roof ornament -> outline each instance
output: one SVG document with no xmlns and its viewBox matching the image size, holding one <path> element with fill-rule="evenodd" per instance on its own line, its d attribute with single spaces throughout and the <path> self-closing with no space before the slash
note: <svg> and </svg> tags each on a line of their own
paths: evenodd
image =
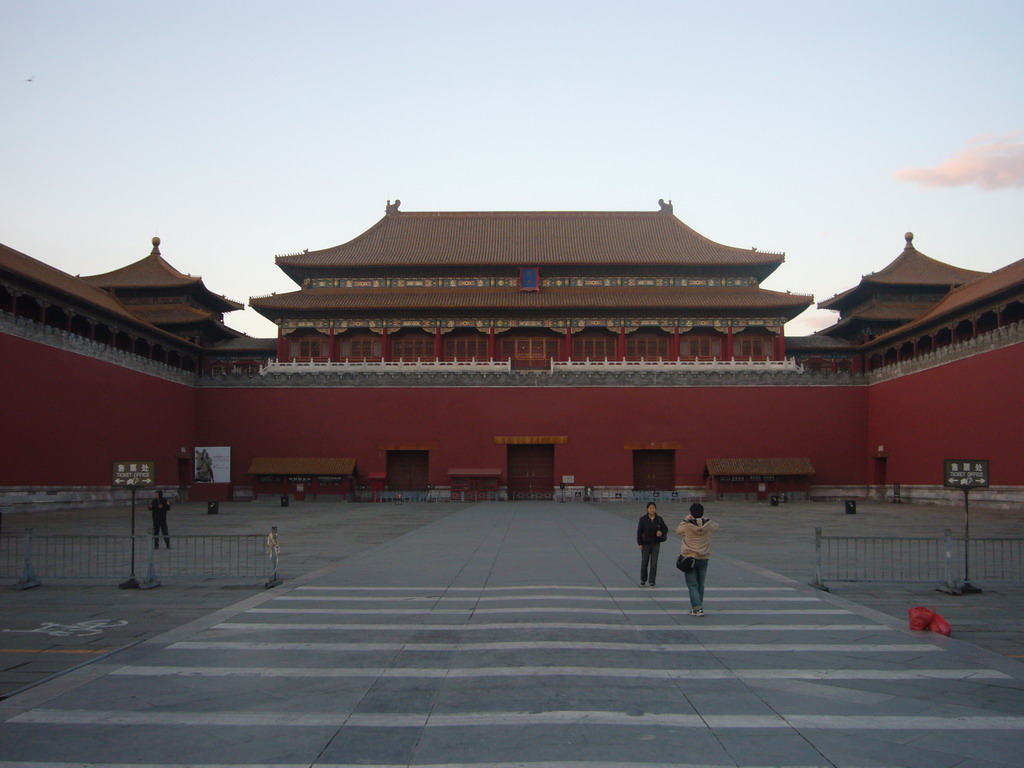
<svg viewBox="0 0 1024 768">
<path fill-rule="evenodd" d="M 673 205 L 671 199 L 667 202 L 660 198 L 658 201 L 660 207 L 660 211 L 665 214 L 673 214 Z"/>
<path fill-rule="evenodd" d="M 151 241 L 153 246 L 150 256 L 159 256 L 160 254 L 159 246 L 161 242 L 161 240 L 158 236 L 154 236 Z"/>
<path fill-rule="evenodd" d="M 906 232 L 904 236 L 906 243 L 905 250 L 913 249 L 914 248 L 913 244 L 914 232 Z"/>
<path fill-rule="evenodd" d="M 393 204 L 389 199 L 386 207 L 386 215 L 395 215 L 399 213 L 399 207 L 401 203 L 400 199 L 396 199 Z"/>
</svg>

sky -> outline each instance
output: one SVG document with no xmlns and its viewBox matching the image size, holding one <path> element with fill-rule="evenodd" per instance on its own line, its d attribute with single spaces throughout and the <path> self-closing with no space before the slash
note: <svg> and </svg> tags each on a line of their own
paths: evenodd
<svg viewBox="0 0 1024 768">
<path fill-rule="evenodd" d="M 331 247 L 353 239 L 382 218 L 388 200 L 401 199 L 404 211 L 656 211 L 659 198 L 672 199 L 676 217 L 716 243 L 786 253 L 786 261 L 762 286 L 827 299 L 896 259 L 910 230 L 919 252 L 955 266 L 990 272 L 1024 257 L 1024 7 L 1020 0 L 675 0 L 517 0 L 321 1 L 307 0 L 0 0 L 0 242 L 69 273 L 84 276 L 109 272 L 145 257 L 159 235 L 163 257 L 179 271 L 202 277 L 207 288 L 238 302 L 297 288 L 274 263 L 277 255 Z M 224 316 L 228 325 L 256 337 L 276 336 L 275 326 L 248 307 Z M 787 336 L 807 334 L 836 322 L 837 313 L 811 308 L 786 326 Z"/>
</svg>

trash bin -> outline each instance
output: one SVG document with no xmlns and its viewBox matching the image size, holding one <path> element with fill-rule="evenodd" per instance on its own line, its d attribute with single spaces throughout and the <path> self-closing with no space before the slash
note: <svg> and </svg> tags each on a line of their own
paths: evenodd
<svg viewBox="0 0 1024 768">
<path fill-rule="evenodd" d="M 856 500 L 845 500 L 845 510 L 846 514 L 856 514 Z"/>
<path fill-rule="evenodd" d="M 779 505 L 779 499 L 777 495 L 771 495 L 770 498 L 770 506 L 771 506 L 775 507 Z"/>
<path fill-rule="evenodd" d="M 208 514 L 218 514 L 219 510 L 219 502 L 215 500 L 210 500 L 212 501 L 208 501 Z"/>
<path fill-rule="evenodd" d="M 289 496 L 287 495 L 282 495 L 281 498 L 281 502 L 280 500 L 281 507 L 288 507 L 289 505 Z"/>
</svg>

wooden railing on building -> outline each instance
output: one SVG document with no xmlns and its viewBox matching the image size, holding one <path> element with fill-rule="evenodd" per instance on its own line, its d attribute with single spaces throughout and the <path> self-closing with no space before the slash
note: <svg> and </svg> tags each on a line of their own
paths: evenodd
<svg viewBox="0 0 1024 768">
<path fill-rule="evenodd" d="M 676 372 L 680 371 L 699 372 L 726 373 L 740 371 L 759 371 L 800 372 L 804 370 L 791 358 L 780 360 L 733 359 L 727 360 L 607 360 L 581 360 L 551 361 L 550 373 L 585 371 L 599 371 L 620 372 L 627 371 Z"/>
<path fill-rule="evenodd" d="M 551 374 L 585 372 L 601 373 L 644 372 L 704 372 L 709 373 L 756 372 L 803 372 L 794 359 L 772 360 L 734 359 L 728 360 L 590 360 L 552 360 L 546 369 L 534 369 Z M 259 370 L 261 375 L 359 372 L 372 373 L 423 373 L 428 372 L 509 373 L 513 371 L 512 361 L 485 361 L 481 360 L 455 361 L 418 360 L 390 361 L 332 361 L 308 360 L 270 361 Z"/>
<path fill-rule="evenodd" d="M 329 373 L 352 372 L 383 373 L 459 372 L 484 373 L 507 373 L 512 371 L 511 361 L 442 361 L 418 359 L 414 361 L 403 360 L 395 361 L 304 361 L 300 360 L 282 361 L 270 361 L 260 369 L 261 375 L 288 373 Z"/>
</svg>

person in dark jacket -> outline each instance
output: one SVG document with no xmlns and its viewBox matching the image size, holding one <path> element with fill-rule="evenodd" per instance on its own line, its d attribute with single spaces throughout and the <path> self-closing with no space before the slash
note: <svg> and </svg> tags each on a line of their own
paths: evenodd
<svg viewBox="0 0 1024 768">
<path fill-rule="evenodd" d="M 159 548 L 159 537 L 162 531 L 165 543 L 168 550 L 170 547 L 170 541 L 167 523 L 167 514 L 170 508 L 169 503 L 164 499 L 162 490 L 156 490 L 154 499 L 150 503 L 149 508 L 152 514 L 154 543 L 154 548 Z"/>
<path fill-rule="evenodd" d="M 661 516 L 657 514 L 657 505 L 653 501 L 647 505 L 646 513 L 639 518 L 636 537 L 638 546 L 641 551 L 640 587 L 644 587 L 649 583 L 651 587 L 656 587 L 657 568 L 660 543 L 665 541 L 669 529 Z"/>
</svg>

